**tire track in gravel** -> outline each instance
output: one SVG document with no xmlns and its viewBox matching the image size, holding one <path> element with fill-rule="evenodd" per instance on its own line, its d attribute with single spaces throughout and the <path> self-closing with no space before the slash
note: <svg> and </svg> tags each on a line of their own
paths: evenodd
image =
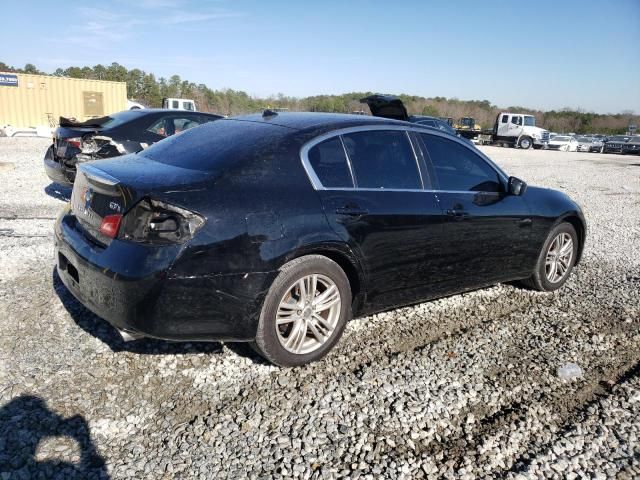
<svg viewBox="0 0 640 480">
<path fill-rule="evenodd" d="M 549 451 L 557 438 L 561 437 L 574 430 L 576 425 L 586 420 L 589 415 L 589 410 L 600 402 L 603 398 L 608 396 L 614 388 L 640 376 L 640 362 L 633 365 L 627 365 L 627 369 L 621 369 L 615 374 L 615 379 L 605 387 L 601 384 L 591 389 L 590 395 L 586 396 L 583 402 L 576 400 L 574 403 L 574 408 L 568 409 L 567 413 L 559 424 L 556 432 L 554 438 L 544 443 L 530 446 L 533 447 L 526 454 L 514 459 L 511 468 L 502 474 L 504 479 L 510 474 L 525 473 L 535 458 Z"/>
<path fill-rule="evenodd" d="M 458 417 L 463 418 L 470 413 L 480 417 L 479 428 L 473 432 L 462 430 L 458 436 L 451 436 L 445 441 L 429 445 L 424 451 L 428 456 L 434 456 L 446 452 L 447 457 L 456 467 L 460 467 L 462 460 L 469 457 L 468 445 L 474 446 L 480 444 L 482 439 L 497 434 L 500 430 L 509 429 L 512 423 L 521 419 L 528 409 L 548 406 L 554 413 L 554 424 L 563 424 L 571 421 L 572 413 L 580 408 L 585 402 L 589 402 L 595 396 L 604 394 L 598 378 L 593 378 L 584 386 L 573 392 L 568 398 L 563 391 L 555 395 L 533 395 L 506 405 L 494 412 L 483 415 L 482 408 L 463 413 Z M 639 342 L 631 342 L 626 352 L 616 351 L 616 356 L 614 360 L 606 358 L 593 367 L 594 371 L 600 369 L 605 378 L 620 376 L 629 366 L 640 359 Z M 511 376 L 517 378 L 522 377 L 528 367 L 531 355 L 527 355 L 526 345 L 515 345 L 510 349 L 516 352 L 521 368 L 514 369 Z M 618 319 L 608 314 L 600 315 L 603 311 L 598 310 L 588 312 L 601 319 L 601 323 L 605 325 Z M 498 382 L 502 383 L 504 388 L 515 388 L 519 382 Z M 627 328 L 621 327 L 622 334 L 634 327 Z M 523 449 L 527 451 L 532 442 L 528 442 Z M 500 380 L 499 371 L 494 374 Z"/>
<path fill-rule="evenodd" d="M 506 404 L 494 411 L 488 411 L 484 408 L 462 412 L 458 417 L 463 420 L 471 413 L 479 417 L 479 428 L 473 434 L 471 445 L 475 446 L 485 437 L 493 435 L 506 425 L 510 425 L 521 417 L 523 412 L 539 410 L 545 407 L 556 410 L 551 427 L 545 424 L 538 429 L 544 433 L 565 421 L 570 421 L 571 413 L 599 392 L 597 382 L 592 382 L 572 392 L 571 402 L 564 402 L 560 415 L 557 410 L 558 401 L 566 397 L 566 391 L 556 395 L 539 395 L 521 396 L 519 401 Z M 429 349 L 440 342 L 454 341 L 459 334 L 463 336 L 473 331 L 485 331 L 488 324 L 500 322 L 507 319 L 514 320 L 512 315 L 523 307 L 520 306 L 506 310 L 506 315 L 494 312 L 489 318 L 461 328 L 444 333 L 426 335 L 414 341 L 410 350 L 400 341 L 401 349 L 381 352 L 376 359 L 370 359 L 354 368 L 332 371 L 331 375 L 340 375 L 342 382 L 354 382 L 352 376 L 361 381 L 368 369 L 375 373 L 397 361 L 402 362 L 407 355 L 426 354 L 429 359 Z M 243 403 L 263 400 L 273 388 L 281 372 L 276 370 L 270 377 L 271 383 L 257 387 L 248 385 L 239 402 L 235 402 L 231 399 L 219 399 L 217 413 L 221 414 L 242 408 Z M 460 461 L 466 452 L 456 446 L 467 432 L 463 431 L 460 435 L 452 437 L 446 442 L 435 443 L 423 451 L 429 456 L 445 453 L 450 460 L 457 455 Z M 380 454 L 387 454 L 401 460 L 405 447 L 400 452 L 384 448 L 379 450 Z M 557 300 L 562 297 L 554 296 L 540 306 L 555 308 L 563 304 Z M 305 368 L 307 374 L 321 382 L 327 378 L 315 378 L 313 370 L 323 370 L 319 365 Z M 507 358 L 514 349 L 521 353 L 525 350 L 511 346 L 504 349 Z M 384 428 L 368 430 L 375 435 L 384 434 Z M 482 303 L 482 298 L 470 302 L 475 307 Z M 522 365 L 528 365 L 526 356 L 520 355 Z M 619 370 L 615 368 L 609 368 L 607 372 L 610 376 Z M 502 388 L 513 388 L 519 385 L 506 383 Z M 590 311 L 595 317 L 600 316 L 600 310 Z M 297 385 L 295 390 L 299 392 L 304 389 L 304 382 L 301 386 Z M 505 469 L 491 470 L 494 474 Z M 412 358 L 412 362 L 417 362 L 418 358 Z M 520 322 L 519 327 L 523 329 L 523 322 Z M 524 444 L 525 450 L 531 444 Z M 299 402 L 304 406 L 305 401 Z M 423 321 L 417 318 L 418 323 Z"/>
</svg>

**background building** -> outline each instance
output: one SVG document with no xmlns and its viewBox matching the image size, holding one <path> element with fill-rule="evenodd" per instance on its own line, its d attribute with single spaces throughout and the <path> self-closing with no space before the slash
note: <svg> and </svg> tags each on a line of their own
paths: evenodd
<svg viewBox="0 0 640 480">
<path fill-rule="evenodd" d="M 77 119 L 81 121 L 110 114 L 125 109 L 127 97 L 126 82 L 119 82 L 16 73 L 0 73 L 0 127 L 10 125 L 15 128 L 38 127 L 55 127 L 60 116 Z"/>
</svg>

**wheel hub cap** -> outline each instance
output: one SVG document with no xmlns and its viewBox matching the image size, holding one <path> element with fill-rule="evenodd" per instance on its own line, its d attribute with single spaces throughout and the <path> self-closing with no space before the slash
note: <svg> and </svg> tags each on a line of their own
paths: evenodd
<svg viewBox="0 0 640 480">
<path fill-rule="evenodd" d="M 297 280 L 286 292 L 280 301 L 276 315 L 276 333 L 283 348 L 294 354 L 305 354 L 310 353 L 322 347 L 333 334 L 340 318 L 341 300 L 339 291 L 336 284 L 327 276 L 319 274 L 312 274 Z"/>
<path fill-rule="evenodd" d="M 571 237 L 568 233 L 564 232 L 557 235 L 550 244 L 546 255 L 545 268 L 545 272 L 547 280 L 552 283 L 557 283 L 564 279 L 567 274 L 568 274 L 573 256 L 573 241 Z"/>
</svg>

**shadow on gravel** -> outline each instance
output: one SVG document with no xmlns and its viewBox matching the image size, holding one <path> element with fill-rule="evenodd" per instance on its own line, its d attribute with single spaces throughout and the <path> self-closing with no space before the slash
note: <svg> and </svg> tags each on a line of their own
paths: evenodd
<svg viewBox="0 0 640 480">
<path fill-rule="evenodd" d="M 45 193 L 55 199 L 60 200 L 65 202 L 69 202 L 71 197 L 72 188 L 68 186 L 64 186 L 56 183 L 52 183 L 44 188 Z"/>
<path fill-rule="evenodd" d="M 23 395 L 15 398 L 0 409 L 0 473 L 0 478 L 25 478 L 109 479 L 104 460 L 99 454 L 91 439 L 89 426 L 86 420 L 80 415 L 64 418 L 48 409 L 44 400 L 35 396 Z M 48 440 L 47 451 L 53 450 L 54 454 L 60 456 L 57 452 L 64 451 L 79 452 L 79 460 L 74 459 L 68 460 L 47 458 L 39 461 L 36 456 L 40 442 Z M 77 449 L 70 446 L 69 441 L 76 444 Z"/>
<path fill-rule="evenodd" d="M 117 330 L 106 321 L 99 317 L 89 310 L 73 296 L 63 283 L 54 267 L 52 274 L 52 283 L 55 291 L 67 311 L 79 327 L 103 342 L 114 352 L 120 352 L 124 351 L 137 354 L 195 354 L 199 353 L 218 354 L 222 353 L 222 344 L 218 342 L 172 342 L 148 338 L 144 338 L 128 342 L 123 341 Z M 247 343 L 224 343 L 228 348 L 240 356 L 248 358 L 255 363 L 267 363 L 254 352 Z"/>
</svg>

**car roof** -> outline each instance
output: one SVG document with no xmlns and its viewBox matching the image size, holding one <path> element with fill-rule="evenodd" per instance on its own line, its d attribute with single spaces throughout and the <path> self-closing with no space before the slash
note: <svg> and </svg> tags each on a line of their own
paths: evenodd
<svg viewBox="0 0 640 480">
<path fill-rule="evenodd" d="M 432 120 L 437 122 L 446 123 L 446 122 L 439 118 L 430 116 L 420 115 L 413 115 L 409 117 L 413 122 L 417 121 L 428 120 Z"/>
<path fill-rule="evenodd" d="M 143 109 L 139 109 L 127 110 L 136 114 L 141 115 L 149 114 L 154 113 L 171 113 L 182 114 L 186 113 L 191 114 L 196 114 L 216 116 L 220 117 L 221 115 L 213 113 L 196 111 L 184 110 L 173 109 L 153 108 L 147 108 Z"/>
<path fill-rule="evenodd" d="M 360 115 L 336 113 L 304 112 L 283 112 L 275 114 L 254 114 L 231 117 L 224 120 L 230 120 L 249 121 L 276 125 L 293 129 L 298 130 L 316 129 L 321 130 L 331 130 L 356 126 L 379 125 L 399 125 L 412 126 L 412 123 L 367 115 Z"/>
</svg>

